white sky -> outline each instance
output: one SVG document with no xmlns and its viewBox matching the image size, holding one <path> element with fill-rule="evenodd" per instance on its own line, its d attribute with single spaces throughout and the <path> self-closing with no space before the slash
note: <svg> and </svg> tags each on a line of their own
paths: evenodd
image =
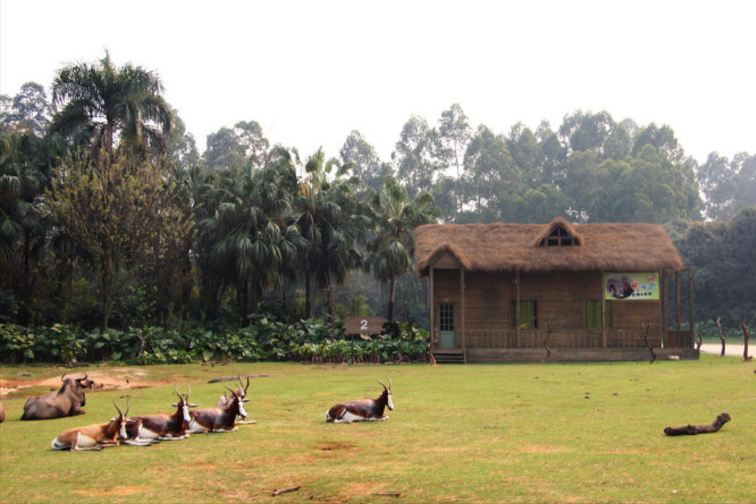
<svg viewBox="0 0 756 504">
<path fill-rule="evenodd" d="M 507 133 L 518 120 L 535 130 L 544 118 L 557 130 L 564 115 L 580 109 L 586 112 L 608 111 L 617 122 L 628 117 L 640 124 L 670 125 L 686 152 L 702 163 L 712 150 L 729 157 L 742 150 L 756 155 L 756 106 L 754 25 L 756 2 L 742 1 L 690 2 L 661 0 L 607 1 L 501 1 L 317 1 L 211 1 L 0 0 L 0 93 L 14 96 L 24 82 L 36 81 L 49 90 L 56 71 L 67 64 L 100 60 L 107 48 L 117 66 L 128 62 L 158 73 L 165 86 L 165 99 L 178 110 L 202 153 L 207 135 L 241 120 L 258 120 L 271 142 L 297 147 L 304 158 L 323 146 L 327 156 L 336 156 L 351 130 L 359 130 L 387 161 L 406 121 L 414 114 L 425 118 L 432 127 L 453 103 L 460 103 L 474 128 L 483 123 L 498 133 Z"/>
</svg>

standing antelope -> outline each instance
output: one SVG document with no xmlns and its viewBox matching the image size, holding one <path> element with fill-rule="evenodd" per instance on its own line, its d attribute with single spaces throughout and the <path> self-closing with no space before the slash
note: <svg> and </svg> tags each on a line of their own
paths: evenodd
<svg viewBox="0 0 756 504">
<path fill-rule="evenodd" d="M 384 383 L 379 380 L 375 380 L 383 386 L 383 390 L 379 397 L 375 399 L 368 398 L 340 403 L 333 406 L 325 414 L 326 422 L 342 423 L 350 423 L 358 421 L 381 421 L 386 420 L 390 417 L 384 415 L 384 410 L 387 406 L 390 411 L 394 409 L 392 398 L 391 385 L 392 385 L 390 378 L 388 388 Z"/>
<path fill-rule="evenodd" d="M 52 441 L 51 447 L 56 450 L 84 451 L 93 450 L 100 450 L 104 447 L 113 446 L 118 446 L 119 442 L 116 438 L 120 436 L 123 440 L 127 437 L 126 429 L 127 417 L 129 409 L 128 399 L 127 404 L 126 413 L 123 413 L 117 405 L 114 398 L 113 403 L 119 415 L 105 424 L 97 424 L 65 430 Z"/>
<path fill-rule="evenodd" d="M 191 433 L 230 432 L 237 430 L 237 416 L 245 419 L 247 414 L 242 404 L 250 400 L 241 397 L 228 387 L 225 387 L 232 392 L 228 405 L 224 407 L 214 407 L 203 409 L 194 410 L 190 412 L 191 421 L 187 431 Z"/>
<path fill-rule="evenodd" d="M 237 395 L 241 399 L 246 399 L 246 394 L 250 384 L 249 380 L 249 376 L 247 376 L 246 387 L 242 382 L 239 375 L 237 377 L 240 387 L 235 390 L 232 390 L 232 394 Z M 224 395 L 220 397 L 216 406 L 222 408 L 227 407 L 230 403 L 233 397 L 227 396 L 225 392 Z M 241 415 L 237 415 L 237 424 L 252 424 L 257 423 L 253 420 L 245 420 L 246 417 L 242 417 Z"/>
<path fill-rule="evenodd" d="M 179 399 L 177 403 L 171 405 L 177 408 L 174 414 L 164 414 L 140 416 L 131 418 L 127 425 L 127 439 L 125 443 L 129 445 L 144 446 L 160 441 L 179 440 L 189 437 L 187 430 L 190 421 L 189 408 L 198 406 L 187 401 L 191 391 L 187 385 L 187 395 L 182 396 L 174 385 L 174 390 Z"/>
</svg>

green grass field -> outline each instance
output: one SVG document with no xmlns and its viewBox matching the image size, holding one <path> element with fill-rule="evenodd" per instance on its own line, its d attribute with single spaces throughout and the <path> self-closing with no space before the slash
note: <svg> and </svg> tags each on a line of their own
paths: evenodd
<svg viewBox="0 0 756 504">
<path fill-rule="evenodd" d="M 481 503 L 553 502 L 588 503 L 750 503 L 756 501 L 756 364 L 705 355 L 698 361 L 596 364 L 396 366 L 319 366 L 275 363 L 231 365 L 213 368 L 196 365 L 146 367 L 147 379 L 162 381 L 161 385 L 124 391 L 101 391 L 89 393 L 86 416 L 38 422 L 20 422 L 24 399 L 5 399 L 8 417 L 0 427 L 0 503 L 199 503 L 294 502 L 419 503 L 442 502 Z M 182 390 L 190 384 L 192 402 L 211 407 L 224 390 L 223 384 L 207 384 L 208 379 L 239 373 L 276 375 L 252 379 L 248 412 L 257 424 L 242 426 L 232 434 L 193 435 L 187 440 L 143 447 L 122 446 L 97 452 L 58 452 L 50 449 L 50 440 L 67 427 L 103 422 L 113 416 L 112 399 L 130 396 L 131 414 L 170 413 L 174 383 Z M 381 389 L 374 379 L 392 378 L 395 408 L 387 422 L 326 425 L 323 414 L 334 402 L 377 395 Z M 663 427 L 710 423 L 725 410 L 733 419 L 718 433 L 695 436 L 665 437 Z M 31 379 L 60 376 L 61 369 L 2 367 L 0 378 L 17 380 L 19 371 L 30 371 Z M 298 490 L 272 497 L 274 491 L 298 486 Z"/>
</svg>

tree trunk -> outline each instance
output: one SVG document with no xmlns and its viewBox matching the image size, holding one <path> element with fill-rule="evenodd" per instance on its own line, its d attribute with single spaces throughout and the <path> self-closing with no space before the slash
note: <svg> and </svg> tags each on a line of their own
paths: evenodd
<svg viewBox="0 0 756 504">
<path fill-rule="evenodd" d="M 395 291 L 396 281 L 393 275 L 390 280 L 389 287 L 389 298 L 387 318 L 388 321 L 394 321 L 395 297 Z"/>
<path fill-rule="evenodd" d="M 750 357 L 748 353 L 749 351 L 749 347 L 750 335 L 746 325 L 744 321 L 741 321 L 741 325 L 744 333 L 744 345 L 743 358 L 745 362 L 753 360 L 751 355 Z"/>
<path fill-rule="evenodd" d="M 695 435 L 705 433 L 714 433 L 720 430 L 725 423 L 729 422 L 731 418 L 727 412 L 720 414 L 712 424 L 695 426 L 689 425 L 675 428 L 671 427 L 664 428 L 664 432 L 667 436 L 690 435 Z"/>
<path fill-rule="evenodd" d="M 305 272 L 305 319 L 310 319 L 312 316 L 311 293 L 311 274 L 309 268 Z"/>
<path fill-rule="evenodd" d="M 649 343 L 648 338 L 648 334 L 650 329 L 650 325 L 646 325 L 645 327 L 644 340 L 645 344 L 649 350 L 651 356 L 650 363 L 652 364 L 654 363 L 656 359 L 656 355 L 651 344 Z"/>
<path fill-rule="evenodd" d="M 240 327 L 246 327 L 248 324 L 248 282 L 245 280 L 241 280 L 238 289 L 238 304 L 240 316 Z"/>
<path fill-rule="evenodd" d="M 716 321 L 719 332 L 719 336 L 722 344 L 720 357 L 726 356 L 725 355 L 725 338 L 721 324 L 721 317 L 718 317 Z"/>
</svg>

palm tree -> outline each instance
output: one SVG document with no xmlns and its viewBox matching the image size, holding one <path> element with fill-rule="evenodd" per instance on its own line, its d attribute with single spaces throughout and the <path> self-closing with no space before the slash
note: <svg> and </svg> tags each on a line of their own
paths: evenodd
<svg viewBox="0 0 756 504">
<path fill-rule="evenodd" d="M 414 199 L 409 199 L 407 189 L 390 176 L 384 178 L 384 187 L 380 193 L 373 193 L 371 204 L 375 221 L 375 235 L 369 246 L 370 256 L 370 269 L 379 281 L 389 283 L 388 320 L 394 320 L 395 296 L 395 288 L 397 279 L 406 273 L 414 270 L 413 254 L 414 250 L 414 228 L 420 225 L 435 222 L 440 213 L 434 202 L 433 196 L 428 192 L 419 192 Z"/>
<path fill-rule="evenodd" d="M 74 136 L 78 142 L 86 145 L 96 154 L 102 149 L 111 159 L 117 138 L 120 145 L 141 154 L 151 151 L 158 153 L 167 152 L 167 140 L 175 120 L 172 109 L 162 97 L 163 86 L 158 76 L 140 67 L 129 64 L 116 68 L 107 51 L 105 57 L 95 64 L 80 63 L 68 66 L 60 70 L 53 83 L 52 96 L 53 107 L 57 110 L 52 120 L 51 131 L 69 137 Z"/>
<path fill-rule="evenodd" d="M 303 244 L 295 228 L 286 222 L 290 207 L 290 196 L 296 183 L 294 173 L 273 166 L 255 171 L 239 168 L 225 170 L 225 180 L 217 186 L 219 201 L 216 212 L 200 222 L 200 238 L 209 248 L 209 265 L 217 274 L 236 286 L 238 306 L 242 325 L 246 325 L 250 298 L 253 312 L 257 311 L 259 297 L 264 289 L 278 284 L 281 279 L 281 272 L 294 263 Z"/>
<path fill-rule="evenodd" d="M 362 256 L 356 246 L 356 239 L 365 227 L 365 222 L 354 194 L 358 181 L 357 177 L 343 178 L 351 168 L 351 163 L 341 164 L 335 157 L 327 160 L 321 148 L 305 163 L 305 171 L 309 176 L 301 186 L 298 195 L 295 199 L 295 206 L 297 213 L 296 223 L 308 246 L 302 260 L 301 269 L 305 275 L 306 318 L 312 317 L 311 290 L 311 281 L 313 272 L 320 288 L 326 290 L 327 296 L 328 314 L 333 320 L 334 310 L 331 294 L 333 285 L 339 285 L 345 282 L 349 272 L 362 264 Z M 328 180 L 333 169 L 337 169 L 333 179 Z"/>
<path fill-rule="evenodd" d="M 33 262 L 42 259 L 48 225 L 40 208 L 40 198 L 50 183 L 54 166 L 63 154 L 61 143 L 54 138 L 50 142 L 31 134 L 0 133 L 0 287 L 10 287 L 22 304 L 18 312 L 20 323 L 28 323 L 26 306 L 35 289 Z"/>
</svg>

